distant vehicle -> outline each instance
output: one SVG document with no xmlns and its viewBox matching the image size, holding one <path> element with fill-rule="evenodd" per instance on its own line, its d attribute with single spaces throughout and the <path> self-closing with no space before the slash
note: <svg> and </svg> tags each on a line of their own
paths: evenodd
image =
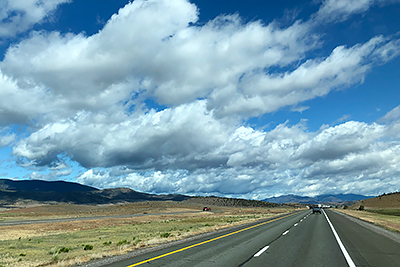
<svg viewBox="0 0 400 267">
<path fill-rule="evenodd" d="M 314 207 L 312 208 L 313 210 L 313 214 L 317 213 L 321 214 L 321 208 L 319 207 Z"/>
<path fill-rule="evenodd" d="M 210 211 L 212 210 L 208 207 L 204 207 L 203 210 L 204 211 Z"/>
</svg>

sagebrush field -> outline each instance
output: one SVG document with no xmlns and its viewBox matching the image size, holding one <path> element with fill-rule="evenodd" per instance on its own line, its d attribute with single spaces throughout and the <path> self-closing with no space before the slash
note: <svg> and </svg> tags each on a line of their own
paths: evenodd
<svg viewBox="0 0 400 267">
<path fill-rule="evenodd" d="M 167 201 L 163 202 L 143 202 L 117 205 L 97 206 L 73 205 L 50 205 L 8 210 L 0 212 L 0 222 L 37 220 L 37 223 L 1 226 L 0 243 L 0 266 L 69 266 L 99 258 L 122 254 L 142 248 L 154 246 L 206 232 L 214 231 L 222 228 L 266 218 L 281 213 L 291 212 L 292 208 L 271 208 L 259 207 L 253 208 L 212 206 L 212 212 L 203 212 L 201 204 L 195 203 Z M 53 222 L 40 222 L 40 220 L 59 219 L 86 219 L 80 220 Z"/>
</svg>

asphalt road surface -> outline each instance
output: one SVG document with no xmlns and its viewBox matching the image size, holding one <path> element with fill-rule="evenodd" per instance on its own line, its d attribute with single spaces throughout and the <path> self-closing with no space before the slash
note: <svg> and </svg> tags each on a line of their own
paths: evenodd
<svg viewBox="0 0 400 267">
<path fill-rule="evenodd" d="M 324 266 L 338 267 L 343 266 L 381 266 L 385 267 L 400 266 L 400 244 L 392 239 L 377 233 L 357 223 L 334 211 L 326 210 L 321 214 L 313 214 L 310 209 L 241 228 L 210 236 L 205 238 L 166 248 L 121 261 L 101 266 L 114 267 L 152 266 L 175 267 L 208 267 L 212 266 L 233 267 L 240 266 L 251 267 L 272 266 L 276 267 L 295 266 L 303 267 Z"/>
</svg>

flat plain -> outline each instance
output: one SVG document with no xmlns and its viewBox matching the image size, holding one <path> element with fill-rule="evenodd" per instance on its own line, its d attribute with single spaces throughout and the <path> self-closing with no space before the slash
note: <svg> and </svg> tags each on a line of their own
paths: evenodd
<svg viewBox="0 0 400 267">
<path fill-rule="evenodd" d="M 211 206 L 211 212 L 203 212 L 202 209 L 204 205 L 200 203 L 165 201 L 155 201 L 108 205 L 74 205 L 70 204 L 42 205 L 22 208 L 6 209 L 0 212 L 0 266 L 30 266 L 71 266 L 95 259 L 125 254 L 139 249 L 151 247 L 224 228 L 251 222 L 276 215 L 291 212 L 294 208 L 286 207 L 275 208 L 259 207 L 233 207 Z M 5 225 L 5 223 L 14 223 L 14 225 Z"/>
</svg>

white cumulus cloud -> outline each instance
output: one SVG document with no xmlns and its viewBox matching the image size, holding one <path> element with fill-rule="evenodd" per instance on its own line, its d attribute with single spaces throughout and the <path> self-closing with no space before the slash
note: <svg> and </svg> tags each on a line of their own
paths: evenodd
<svg viewBox="0 0 400 267">
<path fill-rule="evenodd" d="M 11 37 L 17 34 L 28 30 L 34 25 L 42 22 L 61 4 L 70 2 L 70 0 L 2 0 L 0 3 L 0 37 Z"/>
<path fill-rule="evenodd" d="M 386 187 L 394 191 L 399 184 L 395 178 L 399 171 L 400 127 L 398 106 L 377 122 L 341 121 L 335 126 L 323 126 L 317 131 L 308 130 L 305 119 L 294 125 L 287 122 L 268 130 L 247 125 L 247 119 L 278 111 L 283 108 L 305 113 L 311 109 L 306 101 L 326 96 L 332 92 L 361 84 L 374 68 L 398 57 L 400 53 L 400 40 L 397 35 L 385 36 L 371 36 L 360 44 L 340 45 L 324 51 L 324 35 L 318 32 L 316 24 L 341 22 L 351 15 L 366 12 L 374 4 L 386 4 L 391 1 L 322 1 L 319 11 L 306 20 L 298 20 L 284 27 L 275 21 L 267 23 L 257 19 L 246 23 L 238 14 L 222 15 L 204 23 L 199 23 L 199 10 L 196 5 L 185 0 L 137 0 L 127 4 L 111 17 L 100 31 L 93 35 L 37 31 L 10 45 L 0 65 L 0 98 L 8 101 L 0 101 L 0 127 L 28 125 L 23 136 L 1 133 L 0 146 L 10 145 L 19 164 L 30 169 L 47 168 L 48 172 L 34 171 L 28 177 L 49 180 L 71 175 L 72 167 L 61 159 L 65 157 L 85 168 L 76 181 L 101 188 L 127 186 L 141 191 L 161 193 L 213 194 L 260 199 L 282 193 L 306 194 L 339 192 L 380 192 Z M 64 1 L 32 1 L 2 2 L 6 9 L 0 12 L 0 36 L 12 36 L 41 22 Z"/>
</svg>

